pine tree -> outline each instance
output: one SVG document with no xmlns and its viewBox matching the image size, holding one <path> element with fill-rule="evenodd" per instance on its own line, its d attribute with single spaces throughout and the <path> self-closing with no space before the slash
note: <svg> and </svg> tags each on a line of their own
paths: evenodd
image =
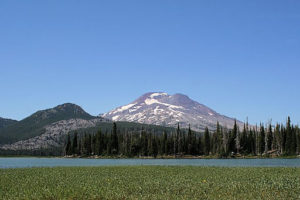
<svg viewBox="0 0 300 200">
<path fill-rule="evenodd" d="M 236 152 L 239 153 L 240 151 L 240 146 L 241 148 L 240 141 L 240 134 L 238 129 L 236 119 L 234 122 L 234 126 L 232 132 L 233 130 L 233 135 L 236 136 L 235 139 L 235 144 Z"/>
<path fill-rule="evenodd" d="M 155 159 L 157 157 L 158 153 L 158 146 L 157 142 L 156 137 L 153 137 L 152 142 L 152 155 Z"/>
<path fill-rule="evenodd" d="M 247 130 L 245 122 L 244 124 L 243 131 L 242 131 L 240 143 L 241 147 L 241 150 L 243 154 L 247 154 L 249 151 L 248 146 L 248 142 L 247 133 L 248 135 Z"/>
<path fill-rule="evenodd" d="M 268 151 L 272 150 L 273 136 L 272 126 L 270 122 L 267 135 L 267 143 L 266 141 L 267 151 Z"/>
<path fill-rule="evenodd" d="M 78 146 L 78 154 L 80 155 L 84 154 L 82 152 L 82 141 L 83 140 L 79 139 Z"/>
<path fill-rule="evenodd" d="M 292 150 L 291 152 L 293 156 L 294 155 L 296 154 L 297 145 L 297 141 L 296 130 L 293 124 L 292 126 L 292 148 L 291 146 Z"/>
<path fill-rule="evenodd" d="M 229 155 L 228 154 L 229 148 L 229 135 L 227 130 L 225 130 L 222 128 L 221 130 L 222 134 L 222 138 L 223 148 L 225 156 Z"/>
<path fill-rule="evenodd" d="M 197 153 L 200 155 L 202 155 L 204 150 L 203 149 L 203 145 L 201 136 L 198 137 L 197 148 Z"/>
<path fill-rule="evenodd" d="M 76 131 L 74 134 L 72 145 L 72 154 L 79 154 L 78 147 L 78 134 Z"/>
<path fill-rule="evenodd" d="M 97 143 L 96 139 L 96 135 L 91 135 L 91 150 L 92 148 L 91 154 L 94 155 L 95 155 L 98 150 L 97 149 L 96 143 Z"/>
<path fill-rule="evenodd" d="M 153 156 L 154 154 L 153 144 L 153 140 L 152 136 L 153 138 L 151 131 L 148 138 L 148 154 L 149 156 Z"/>
<path fill-rule="evenodd" d="M 192 147 L 193 149 L 192 144 L 192 132 L 189 124 L 188 134 L 187 143 L 187 147 L 188 151 L 187 152 L 190 156 L 192 153 Z"/>
<path fill-rule="evenodd" d="M 292 148 L 293 144 L 292 131 L 290 118 L 289 116 L 287 120 L 286 131 L 286 139 L 285 148 L 285 152 L 287 155 L 291 155 L 293 152 L 293 146 Z"/>
<path fill-rule="evenodd" d="M 183 150 L 183 143 L 182 134 L 179 126 L 179 122 L 178 124 L 177 131 L 177 139 L 178 143 L 177 141 L 178 147 L 177 145 L 178 153 L 181 154 L 182 154 Z"/>
<path fill-rule="evenodd" d="M 162 150 L 161 151 L 163 155 L 166 155 L 168 152 L 168 147 L 167 149 L 168 145 L 168 137 L 166 131 L 163 131 L 162 142 Z"/>
<path fill-rule="evenodd" d="M 113 124 L 112 137 L 111 150 L 113 154 L 118 154 L 118 142 L 117 127 L 115 121 Z"/>
<path fill-rule="evenodd" d="M 141 132 L 141 138 L 140 136 L 141 140 L 141 153 L 143 156 L 147 156 L 148 154 L 148 138 L 146 132 L 146 130 L 145 132 L 143 128 Z"/>
<path fill-rule="evenodd" d="M 296 126 L 296 139 L 297 143 L 296 147 L 297 145 L 296 152 L 299 156 L 300 154 L 300 130 L 298 126 Z"/>
<path fill-rule="evenodd" d="M 204 136 L 204 151 L 205 155 L 209 155 L 210 151 L 210 137 L 208 128 L 206 126 Z"/>
<path fill-rule="evenodd" d="M 95 150 L 96 148 L 95 153 L 97 155 L 101 155 L 103 153 L 104 149 L 104 143 L 103 139 L 104 139 L 102 134 L 101 129 L 99 129 L 96 134 L 96 141 Z"/>
<path fill-rule="evenodd" d="M 263 154 L 263 153 L 265 150 L 265 132 L 264 125 L 261 124 L 260 127 L 259 143 L 259 153 L 262 154 Z"/>
<path fill-rule="evenodd" d="M 237 134 L 237 129 L 236 120 L 233 127 L 233 128 L 229 133 L 229 150 L 232 154 L 232 152 L 235 153 L 237 152 L 237 146 L 239 146 L 239 139 L 236 138 L 239 138 Z"/>
<path fill-rule="evenodd" d="M 87 151 L 87 155 L 91 155 L 92 153 L 92 138 L 91 134 L 88 134 L 87 141 L 87 147 L 86 145 Z"/>
<path fill-rule="evenodd" d="M 248 140 L 249 140 L 249 153 L 253 155 L 255 155 L 255 138 L 252 130 L 250 129 Z"/>
<path fill-rule="evenodd" d="M 65 150 L 66 153 L 64 154 L 68 155 L 72 155 L 72 149 L 70 135 L 68 132 L 67 137 L 67 141 L 65 149 Z"/>
<path fill-rule="evenodd" d="M 224 152 L 223 143 L 223 135 L 220 124 L 218 123 L 220 122 L 217 122 L 216 135 L 217 138 L 216 143 L 217 141 L 216 150 L 217 154 L 220 155 L 226 153 Z"/>
</svg>

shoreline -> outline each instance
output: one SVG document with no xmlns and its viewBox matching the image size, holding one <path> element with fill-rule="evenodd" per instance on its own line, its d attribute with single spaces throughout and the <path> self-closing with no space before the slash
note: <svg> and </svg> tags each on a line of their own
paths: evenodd
<svg viewBox="0 0 300 200">
<path fill-rule="evenodd" d="M 77 155 L 69 156 L 40 156 L 20 155 L 0 155 L 0 158 L 59 158 L 70 159 L 74 158 L 81 159 L 79 158 L 86 159 L 221 159 L 271 159 L 300 159 L 300 155 L 290 156 L 230 156 L 226 157 L 210 156 L 189 156 L 191 155 L 183 156 L 162 156 L 156 156 L 158 157 L 148 156 L 131 157 L 125 156 L 75 156 Z"/>
</svg>

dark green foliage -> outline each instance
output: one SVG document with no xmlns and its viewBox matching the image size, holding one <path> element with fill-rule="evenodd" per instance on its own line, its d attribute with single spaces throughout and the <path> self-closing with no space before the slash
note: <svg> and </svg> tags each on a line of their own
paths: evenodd
<svg viewBox="0 0 300 200">
<path fill-rule="evenodd" d="M 229 152 L 232 153 L 237 153 L 239 151 L 240 147 L 239 135 L 237 125 L 236 120 L 235 120 L 233 128 L 229 133 Z"/>
<path fill-rule="evenodd" d="M 232 139 L 234 140 L 235 148 L 235 152 L 238 153 L 239 153 L 241 145 L 240 147 L 240 133 L 239 133 L 236 120 L 234 122 L 233 130 L 232 128 L 233 137 Z"/>
<path fill-rule="evenodd" d="M 78 146 L 78 134 L 76 131 L 73 138 L 72 147 L 72 154 L 78 154 L 79 153 Z"/>
<path fill-rule="evenodd" d="M 205 155 L 209 155 L 210 151 L 210 137 L 208 128 L 206 126 L 204 134 L 204 153 Z"/>
<path fill-rule="evenodd" d="M 272 150 L 273 138 L 272 126 L 270 123 L 268 130 L 267 135 L 266 139 L 267 138 L 266 144 L 267 150 L 266 152 L 270 150 Z"/>
<path fill-rule="evenodd" d="M 16 120 L 1 118 L 0 116 L 0 129 L 3 128 L 4 128 L 11 125 L 15 124 L 17 121 Z"/>
<path fill-rule="evenodd" d="M 259 153 L 262 154 L 264 153 L 265 149 L 265 130 L 263 125 L 261 124 L 260 128 L 259 141 Z"/>
<path fill-rule="evenodd" d="M 112 140 L 111 144 L 112 152 L 114 154 L 118 154 L 118 140 L 117 129 L 115 121 L 113 124 L 112 137 L 111 142 Z"/>
<path fill-rule="evenodd" d="M 69 133 L 67 136 L 67 140 L 65 148 L 65 154 L 68 155 L 72 155 L 73 154 L 72 149 L 71 141 Z"/>
<path fill-rule="evenodd" d="M 293 144 L 293 136 L 291 124 L 290 117 L 288 117 L 287 121 L 286 130 L 286 134 L 285 149 L 285 154 L 289 155 L 293 153 L 293 148 L 292 150 Z"/>
<path fill-rule="evenodd" d="M 296 131 L 296 154 L 298 154 L 299 156 L 300 152 L 300 130 L 298 126 L 294 129 L 296 129 L 295 133 Z"/>
<path fill-rule="evenodd" d="M 168 154 L 168 136 L 166 132 L 164 130 L 161 144 L 161 154 L 164 155 Z"/>
</svg>

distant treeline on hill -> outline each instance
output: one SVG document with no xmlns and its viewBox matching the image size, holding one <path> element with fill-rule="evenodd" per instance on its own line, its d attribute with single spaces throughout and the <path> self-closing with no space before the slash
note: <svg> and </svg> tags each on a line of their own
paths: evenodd
<svg viewBox="0 0 300 200">
<path fill-rule="evenodd" d="M 236 123 L 232 129 L 227 129 L 221 126 L 217 123 L 216 131 L 210 133 L 207 127 L 204 133 L 196 133 L 189 128 L 188 130 L 181 130 L 178 124 L 177 130 L 169 133 L 165 132 L 161 134 L 156 134 L 155 132 L 143 129 L 138 131 L 134 131 L 118 130 L 116 123 L 113 123 L 112 131 L 104 133 L 100 130 L 95 134 L 91 134 L 87 133 L 83 134 L 73 133 L 72 137 L 68 134 L 65 147 L 65 155 L 90 156 L 96 155 L 101 156 L 114 156 L 141 157 L 150 156 L 152 157 L 173 155 L 178 157 L 188 155 L 196 156 L 201 155 L 215 155 L 219 157 L 224 157 L 236 155 L 267 155 L 271 154 L 282 155 L 296 155 L 300 154 L 300 130 L 298 126 L 291 125 L 290 117 L 289 116 L 286 125 L 278 124 L 274 127 L 270 124 L 266 127 L 262 124 L 258 127 L 249 127 L 247 122 L 244 125 L 243 130 L 240 130 Z"/>
</svg>

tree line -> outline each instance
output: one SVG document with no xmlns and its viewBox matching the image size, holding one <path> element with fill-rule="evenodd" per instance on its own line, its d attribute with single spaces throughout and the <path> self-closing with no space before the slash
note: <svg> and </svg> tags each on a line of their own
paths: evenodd
<svg viewBox="0 0 300 200">
<path fill-rule="evenodd" d="M 236 121 L 232 129 L 228 129 L 217 123 L 215 131 L 210 131 L 206 127 L 204 133 L 199 133 L 192 131 L 190 127 L 186 130 L 180 128 L 179 123 L 176 130 L 169 133 L 165 131 L 161 134 L 157 134 L 153 131 L 145 130 L 125 131 L 118 130 L 116 123 L 113 123 L 112 131 L 103 133 L 100 129 L 96 134 L 80 134 L 76 133 L 67 135 L 64 151 L 66 155 L 90 156 L 94 155 L 103 156 L 116 156 L 137 157 L 152 156 L 150 157 L 165 156 L 173 156 L 178 157 L 188 155 L 196 156 L 205 155 L 212 155 L 222 157 L 241 155 L 267 155 L 271 154 L 282 155 L 296 155 L 300 154 L 300 128 L 291 124 L 290 116 L 285 124 L 277 124 L 273 127 L 271 123 L 266 126 L 263 124 L 254 127 L 245 122 L 241 131 Z"/>
</svg>

